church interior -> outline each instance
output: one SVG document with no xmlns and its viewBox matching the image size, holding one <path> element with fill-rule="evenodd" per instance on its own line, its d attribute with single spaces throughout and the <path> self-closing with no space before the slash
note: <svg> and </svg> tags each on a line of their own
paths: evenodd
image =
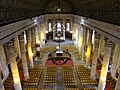
<svg viewBox="0 0 120 90">
<path fill-rule="evenodd" d="M 18 0 L 0 0 L 0 90 L 120 90 L 120 0 Z"/>
</svg>

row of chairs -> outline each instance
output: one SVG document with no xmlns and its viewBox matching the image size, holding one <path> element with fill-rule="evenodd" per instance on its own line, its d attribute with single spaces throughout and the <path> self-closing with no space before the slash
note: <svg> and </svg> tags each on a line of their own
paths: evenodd
<svg viewBox="0 0 120 90">
<path fill-rule="evenodd" d="M 73 52 L 78 50 L 75 46 L 71 45 L 64 45 L 60 47 L 63 48 L 61 49 L 66 51 L 67 49 L 69 52 Z"/>
<path fill-rule="evenodd" d="M 96 88 L 85 88 L 81 89 L 77 88 L 66 88 L 63 90 L 96 90 Z"/>
<path fill-rule="evenodd" d="M 30 86 L 38 87 L 38 85 L 40 80 L 41 74 L 42 76 L 43 67 L 41 66 L 37 67 L 39 66 L 35 66 L 33 70 L 32 68 L 29 73 L 30 78 L 28 80 L 24 81 L 24 87 L 27 88 L 28 88 L 28 90 L 29 90 L 29 85 Z M 30 90 L 31 90 L 31 89 L 30 88 Z"/>
<path fill-rule="evenodd" d="M 52 86 L 57 85 L 57 67 L 46 67 L 44 78 L 43 83 L 44 86 Z"/>
<path fill-rule="evenodd" d="M 74 53 L 74 54 L 77 60 L 80 60 L 82 56 L 79 52 L 78 52 Z"/>
<path fill-rule="evenodd" d="M 76 80 L 74 72 L 74 70 L 73 66 L 63 66 L 62 69 L 62 73 L 63 81 L 63 85 L 68 86 L 76 86 Z"/>
<path fill-rule="evenodd" d="M 41 47 L 41 52 L 45 52 L 45 53 L 49 52 L 54 51 L 56 50 L 56 46 L 55 46 L 51 45 L 53 46 L 49 46 L 42 48 Z"/>
<path fill-rule="evenodd" d="M 38 88 L 24 88 L 24 90 L 38 90 Z"/>
<path fill-rule="evenodd" d="M 4 85 L 5 90 L 12 90 L 13 88 L 13 78 L 11 73 L 10 72 L 8 79 L 4 81 L 6 82 L 3 83 Z"/>
<path fill-rule="evenodd" d="M 90 70 L 82 65 L 77 65 L 77 71 L 79 79 L 80 79 L 83 86 L 88 87 L 95 86 L 97 84 L 96 80 L 94 80 L 90 79 Z M 88 88 L 88 90 L 89 90 L 89 89 Z"/>
<path fill-rule="evenodd" d="M 115 80 L 111 75 L 109 72 L 107 75 L 107 79 L 106 77 L 107 80 L 106 80 L 111 89 L 114 90 L 116 85 L 116 81 Z"/>
</svg>

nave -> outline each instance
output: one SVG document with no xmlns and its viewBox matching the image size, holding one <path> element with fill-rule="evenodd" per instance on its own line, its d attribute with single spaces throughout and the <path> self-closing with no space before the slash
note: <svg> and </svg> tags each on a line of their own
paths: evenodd
<svg viewBox="0 0 120 90">
<path fill-rule="evenodd" d="M 56 43 L 52 41 L 50 45 L 50 43 L 46 43 L 46 47 L 45 45 L 41 50 L 42 54 L 41 52 L 40 58 L 36 57 L 34 58 L 34 62 L 35 66 L 34 69 L 30 69 L 29 72 L 29 79 L 25 81 L 23 81 L 23 90 L 98 90 L 98 81 L 96 80 L 92 80 L 90 77 L 90 68 L 86 68 L 85 65 L 85 61 L 82 61 L 79 57 L 79 53 L 77 48 L 73 45 L 68 45 L 72 42 L 66 41 L 69 42 L 67 46 L 66 43 L 61 44 L 62 50 L 66 50 L 67 49 L 71 56 L 70 57 L 72 60 L 73 64 L 66 64 L 66 63 L 62 65 L 56 65 L 55 63 L 51 65 L 49 64 L 51 63 L 47 63 L 47 61 L 49 57 L 50 52 L 51 52 L 55 50 L 57 45 L 54 45 L 53 47 L 53 43 Z M 10 90 L 14 87 L 12 87 L 13 82 L 11 74 L 10 77 L 6 80 L 4 84 L 5 88 L 5 90 Z M 62 57 L 69 57 L 68 55 Z M 96 76 L 97 78 L 99 77 L 97 76 Z M 77 54 L 78 52 L 78 56 Z M 109 90 L 108 88 L 107 90 Z M 49 65 L 46 65 L 47 64 Z"/>
<path fill-rule="evenodd" d="M 89 69 L 85 67 L 84 68 L 85 62 L 81 61 L 82 60 L 77 60 L 76 56 L 74 54 L 77 50 L 77 48 L 75 46 L 71 45 L 63 45 L 63 48 L 65 51 L 67 47 L 69 50 L 70 46 L 72 48 L 74 48 L 70 50 L 71 57 L 73 61 L 73 63 L 72 65 L 68 64 L 69 65 L 64 64 L 63 66 L 51 65 L 45 66 L 48 58 L 49 51 L 48 49 L 53 50 L 54 52 L 56 45 L 51 49 L 50 46 L 45 45 L 47 46 L 45 47 L 44 47 L 43 51 L 42 55 L 43 54 L 42 58 L 37 60 L 36 57 L 36 61 L 34 61 L 35 67 L 29 71 L 30 79 L 29 79 L 26 81 L 24 81 L 23 86 L 24 90 L 97 90 L 97 84 L 96 80 L 94 80 L 90 79 L 90 69 Z M 12 90 L 7 88 L 8 86 L 4 84 L 6 89 L 4 90 Z M 52 44 L 54 43 L 53 41 Z M 47 48 L 47 51 L 46 49 Z M 44 50 L 45 49 L 45 52 Z M 7 84 L 7 81 L 6 82 Z"/>
<path fill-rule="evenodd" d="M 44 21 L 37 22 L 32 26 L 26 26 L 26 28 L 18 29 L 20 25 L 13 24 L 14 27 L 10 25 L 1 27 L 0 28 L 4 32 L 1 32 L 2 37 L 0 43 L 1 43 L 0 50 L 1 51 L 0 56 L 0 66 L 1 70 L 0 79 L 0 90 L 47 90 L 55 90 L 105 90 L 119 90 L 119 75 L 120 77 L 119 70 L 119 64 L 120 58 L 119 60 L 120 54 L 119 39 L 112 35 L 110 36 L 105 33 L 97 31 L 96 29 L 89 27 L 82 22 L 83 18 L 78 16 L 70 15 L 64 15 L 63 13 L 60 23 L 57 16 L 54 20 L 54 18 L 50 17 L 45 19 L 44 20 L 42 16 L 38 17 Z M 11 35 L 11 30 L 19 30 L 12 33 Z M 20 24 L 24 26 L 22 20 Z M 114 26 L 110 25 L 108 26 L 111 28 Z M 73 17 L 78 19 L 77 22 Z M 109 28 L 106 26 L 105 30 Z M 69 25 L 69 30 L 67 29 Z M 50 16 L 48 15 L 43 17 Z M 53 26 L 53 29 L 50 28 Z"/>
</svg>

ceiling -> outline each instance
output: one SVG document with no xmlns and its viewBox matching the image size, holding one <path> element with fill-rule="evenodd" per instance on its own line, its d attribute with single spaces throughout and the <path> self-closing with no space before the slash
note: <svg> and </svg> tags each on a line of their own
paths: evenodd
<svg viewBox="0 0 120 90">
<path fill-rule="evenodd" d="M 71 13 L 82 16 L 90 18 L 95 19 L 106 22 L 118 25 L 120 25 L 120 0 L 60 0 L 60 2 L 67 2 L 66 4 L 62 5 L 61 6 L 61 7 L 65 7 L 63 11 L 60 13 Z M 4 25 L 21 20 L 37 16 L 43 15 L 47 13 L 54 13 L 48 10 L 50 9 L 46 9 L 51 7 L 48 6 L 54 7 L 56 4 L 59 1 L 57 0 L 0 0 L 0 26 Z M 50 5 L 51 1 L 52 3 L 53 1 L 57 1 L 54 3 Z M 69 8 L 67 12 L 66 10 L 68 9 L 65 9 L 66 7 Z"/>
</svg>

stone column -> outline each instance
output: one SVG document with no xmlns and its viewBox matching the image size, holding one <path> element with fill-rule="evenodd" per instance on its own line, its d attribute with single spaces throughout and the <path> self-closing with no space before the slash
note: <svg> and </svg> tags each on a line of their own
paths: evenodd
<svg viewBox="0 0 120 90">
<path fill-rule="evenodd" d="M 28 55 L 30 64 L 30 68 L 33 69 L 34 68 L 33 55 L 31 45 L 31 31 L 29 30 L 27 30 L 26 35 L 27 33 L 26 37 L 27 35 L 27 43 Z"/>
<path fill-rule="evenodd" d="M 82 62 L 85 58 L 86 48 L 86 43 L 87 33 L 86 28 L 87 27 L 83 26 L 83 36 L 82 49 Z"/>
<path fill-rule="evenodd" d="M 100 37 L 99 48 L 98 52 L 98 56 L 99 58 L 102 53 L 104 49 L 104 44 L 105 44 L 104 40 L 104 36 L 102 34 Z"/>
<path fill-rule="evenodd" d="M 76 41 L 77 39 L 76 43 L 77 41 L 77 47 L 79 51 L 79 44 L 80 32 L 80 26 L 81 25 L 77 24 L 77 30 L 76 37 L 77 35 L 76 39 L 77 37 Z"/>
<path fill-rule="evenodd" d="M 103 59 L 101 72 L 100 77 L 99 83 L 98 90 L 104 90 L 105 89 L 106 81 L 107 72 L 110 58 L 111 50 L 111 41 L 107 40 L 105 40 L 104 54 Z"/>
<path fill-rule="evenodd" d="M 55 36 L 56 32 L 55 27 L 56 29 L 55 23 L 56 23 L 54 19 L 53 22 L 53 26 L 54 24 L 53 28 L 54 26 L 53 31 L 53 40 L 55 40 Z"/>
<path fill-rule="evenodd" d="M 41 33 L 42 29 L 41 28 L 41 24 L 39 24 L 39 30 L 40 42 L 40 48 L 42 48 L 42 42 Z"/>
<path fill-rule="evenodd" d="M 6 62 L 5 51 L 4 53 L 4 48 L 1 44 L 0 46 L 0 64 L 4 78 L 4 80 L 8 77 L 9 73 L 8 67 Z"/>
<path fill-rule="evenodd" d="M 86 56 L 86 65 L 84 66 L 88 67 L 89 65 L 91 53 L 92 47 L 92 30 L 88 29 L 89 30 L 88 41 L 87 49 Z"/>
<path fill-rule="evenodd" d="M 31 43 L 33 55 L 33 57 L 36 56 L 36 52 L 35 43 L 35 27 L 32 27 L 31 30 Z"/>
<path fill-rule="evenodd" d="M 120 90 L 120 71 L 119 69 L 119 74 L 118 79 L 116 85 L 115 90 Z M 120 59 L 120 54 L 119 56 L 119 61 Z"/>
<path fill-rule="evenodd" d="M 35 31 L 36 35 L 36 50 L 34 51 L 40 51 L 40 35 L 39 30 L 40 32 L 39 27 L 40 26 L 36 26 L 35 29 L 36 33 Z"/>
<path fill-rule="evenodd" d="M 94 45 L 94 50 L 93 54 L 92 63 L 91 73 L 91 77 L 94 81 L 96 79 L 95 74 L 96 76 L 96 68 L 98 56 L 98 52 L 99 44 L 100 36 L 96 31 L 95 33 L 95 38 L 94 43 L 95 47 Z"/>
<path fill-rule="evenodd" d="M 31 32 L 32 44 L 32 48 L 35 48 L 35 31 L 34 27 L 31 28 Z"/>
<path fill-rule="evenodd" d="M 65 41 L 65 31 L 66 33 L 65 28 L 65 19 L 63 19 L 63 38 Z"/>
<path fill-rule="evenodd" d="M 112 60 L 111 71 L 111 76 L 115 77 L 118 66 L 119 62 L 118 58 L 119 58 L 120 51 L 120 47 L 119 44 L 116 43 L 115 45 L 114 52 Z"/>
<path fill-rule="evenodd" d="M 12 73 L 14 85 L 15 90 L 22 90 L 20 79 L 17 65 L 15 54 L 14 41 L 15 40 L 12 40 L 7 43 L 7 47 L 9 55 L 10 65 Z"/>
<path fill-rule="evenodd" d="M 4 87 L 3 82 L 1 76 L 1 69 L 0 72 L 0 90 L 5 90 Z"/>
<path fill-rule="evenodd" d="M 36 24 L 35 29 L 36 40 L 36 44 L 39 45 L 40 43 L 39 30 L 38 26 Z"/>
<path fill-rule="evenodd" d="M 83 26 L 82 24 L 80 28 L 79 39 L 79 51 L 81 54 L 82 56 L 82 52 L 83 40 Z"/>
<path fill-rule="evenodd" d="M 45 21 L 45 25 L 46 23 L 45 28 L 45 32 L 47 30 L 48 32 L 48 25 L 49 27 L 48 23 L 48 19 L 46 17 Z"/>
<path fill-rule="evenodd" d="M 70 31 L 73 31 L 73 19 L 71 19 L 70 22 L 71 22 L 70 25 L 71 26 Z"/>
<path fill-rule="evenodd" d="M 24 80 L 27 80 L 29 78 L 29 74 L 27 62 L 26 56 L 25 45 L 24 37 L 24 33 L 22 33 L 19 37 L 20 47 L 22 58 L 21 56 L 23 68 L 24 74 Z"/>
<path fill-rule="evenodd" d="M 20 60 L 21 58 L 20 47 L 18 37 L 17 35 L 15 38 L 15 50 L 17 53 L 17 57 L 18 55 Z"/>
</svg>

